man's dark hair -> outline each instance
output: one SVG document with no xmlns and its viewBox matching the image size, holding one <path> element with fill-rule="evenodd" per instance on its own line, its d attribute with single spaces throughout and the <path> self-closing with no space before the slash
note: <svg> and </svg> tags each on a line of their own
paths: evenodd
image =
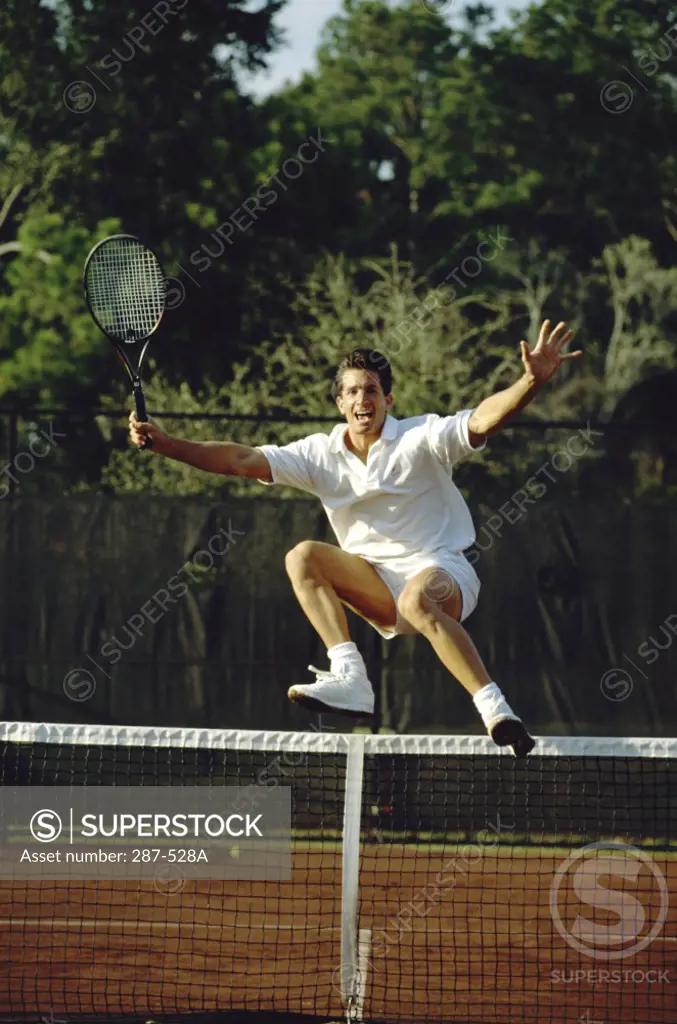
<svg viewBox="0 0 677 1024">
<path fill-rule="evenodd" d="M 353 350 L 342 360 L 337 369 L 332 387 L 332 394 L 335 399 L 340 393 L 344 371 L 352 369 L 362 369 L 376 373 L 380 381 L 383 392 L 386 397 L 392 390 L 392 373 L 389 361 L 383 354 L 376 350 L 365 348 L 358 348 Z"/>
</svg>

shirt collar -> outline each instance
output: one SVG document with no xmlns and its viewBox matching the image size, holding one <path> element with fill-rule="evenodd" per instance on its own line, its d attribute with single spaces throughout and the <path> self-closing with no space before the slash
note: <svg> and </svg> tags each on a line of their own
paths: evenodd
<svg viewBox="0 0 677 1024">
<path fill-rule="evenodd" d="M 332 431 L 329 437 L 329 451 L 336 453 L 345 449 L 344 438 L 347 426 L 344 422 L 336 426 Z M 385 419 L 384 424 L 380 438 L 386 441 L 394 440 L 398 435 L 399 427 L 399 421 L 394 417 L 387 414 Z"/>
</svg>

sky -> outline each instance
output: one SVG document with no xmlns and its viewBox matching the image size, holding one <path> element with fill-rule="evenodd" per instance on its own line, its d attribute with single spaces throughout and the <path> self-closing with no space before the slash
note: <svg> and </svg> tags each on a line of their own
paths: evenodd
<svg viewBox="0 0 677 1024">
<path fill-rule="evenodd" d="M 270 58 L 268 71 L 247 79 L 242 83 L 257 96 L 262 97 L 278 89 L 287 80 L 297 81 L 303 72 L 312 68 L 314 64 L 314 53 L 319 41 L 321 30 L 328 19 L 342 11 L 343 0 L 290 0 L 276 19 L 277 26 L 284 31 L 286 40 Z M 507 23 L 510 9 L 521 9 L 527 6 L 527 0 L 483 0 L 495 8 L 498 23 Z M 446 6 L 454 19 L 454 8 L 460 9 L 464 4 L 464 0 L 446 0 Z M 429 3 L 432 8 L 436 3 L 438 8 L 445 6 L 445 0 L 420 0 L 421 4 Z"/>
</svg>

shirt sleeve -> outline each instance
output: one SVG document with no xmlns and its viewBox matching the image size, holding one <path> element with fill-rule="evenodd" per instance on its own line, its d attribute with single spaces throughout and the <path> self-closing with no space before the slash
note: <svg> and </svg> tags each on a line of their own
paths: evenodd
<svg viewBox="0 0 677 1024">
<path fill-rule="evenodd" d="M 277 484 L 293 487 L 317 495 L 314 472 L 317 467 L 317 453 L 314 458 L 312 437 L 306 437 L 283 446 L 271 445 L 257 446 L 257 450 L 261 451 L 266 457 L 271 469 L 272 481 L 259 481 L 269 485 Z"/>
<path fill-rule="evenodd" d="M 430 447 L 434 455 L 445 465 L 452 466 L 472 453 L 483 450 L 487 443 L 486 438 L 482 446 L 474 447 L 470 444 L 469 433 L 469 420 L 474 410 L 466 410 L 447 417 L 443 417 L 436 415 L 430 415 L 427 427 L 427 434 Z"/>
</svg>

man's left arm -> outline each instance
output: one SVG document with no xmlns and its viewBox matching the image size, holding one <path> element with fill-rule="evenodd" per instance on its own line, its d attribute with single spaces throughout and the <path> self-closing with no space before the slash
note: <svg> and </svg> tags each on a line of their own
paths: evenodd
<svg viewBox="0 0 677 1024">
<path fill-rule="evenodd" d="M 554 330 L 550 332 L 550 321 L 546 320 L 542 325 L 538 341 L 532 352 L 526 341 L 521 341 L 520 346 L 524 372 L 521 378 L 508 388 L 493 395 L 481 402 L 473 412 L 468 422 L 469 438 L 472 447 L 480 447 L 487 436 L 497 432 L 517 413 L 530 403 L 544 384 L 552 377 L 562 363 L 583 355 L 581 350 L 565 353 L 564 348 L 574 335 L 562 321 Z"/>
</svg>

